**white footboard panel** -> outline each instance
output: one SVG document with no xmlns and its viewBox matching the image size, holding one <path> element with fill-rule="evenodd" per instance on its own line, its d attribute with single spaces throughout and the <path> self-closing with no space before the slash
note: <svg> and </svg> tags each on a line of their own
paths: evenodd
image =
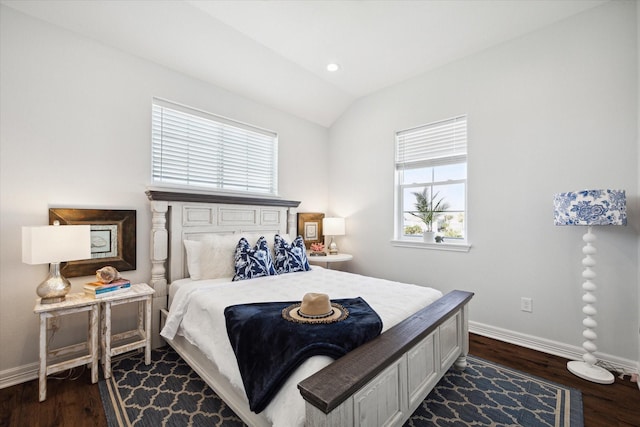
<svg viewBox="0 0 640 427">
<path fill-rule="evenodd" d="M 466 365 L 465 359 L 468 352 L 468 332 L 467 325 L 468 307 L 466 303 L 453 311 L 450 317 L 440 321 L 429 333 L 415 344 L 408 344 L 409 349 L 401 354 L 367 383 L 356 391 L 343 398 L 339 397 L 341 403 L 327 411 L 322 409 L 322 404 L 311 397 L 305 379 L 299 387 L 306 400 L 307 426 L 312 427 L 338 426 L 342 427 L 353 426 L 362 427 L 401 426 L 418 407 L 451 366 L 463 369 Z M 366 355 L 359 355 L 361 363 L 367 363 Z M 331 406 L 330 399 L 322 402 Z M 324 399 L 316 396 L 320 400 Z"/>
</svg>

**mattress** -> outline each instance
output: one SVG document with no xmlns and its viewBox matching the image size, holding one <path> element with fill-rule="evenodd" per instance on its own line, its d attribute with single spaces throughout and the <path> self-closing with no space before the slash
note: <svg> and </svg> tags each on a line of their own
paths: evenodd
<svg viewBox="0 0 640 427">
<path fill-rule="evenodd" d="M 187 279 L 170 285 L 171 305 L 169 315 L 160 335 L 171 340 L 178 334 L 200 349 L 212 361 L 216 364 L 223 375 L 245 395 L 239 369 L 227 335 L 224 313 L 224 309 L 230 305 L 263 302 L 300 301 L 306 292 L 320 292 L 329 294 L 331 299 L 361 297 L 378 313 L 383 323 L 383 332 L 442 296 L 440 291 L 426 287 L 401 283 L 316 267 L 309 271 L 270 276 L 237 282 L 221 279 L 194 281 Z M 263 413 L 275 426 L 304 426 L 305 412 L 304 402 L 297 389 L 298 383 L 332 362 L 331 358 L 324 356 L 314 356 L 302 364 L 287 381 Z"/>
</svg>

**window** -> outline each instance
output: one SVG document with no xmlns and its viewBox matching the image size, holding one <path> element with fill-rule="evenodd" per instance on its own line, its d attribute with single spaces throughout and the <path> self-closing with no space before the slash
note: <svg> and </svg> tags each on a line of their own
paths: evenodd
<svg viewBox="0 0 640 427">
<path fill-rule="evenodd" d="M 466 243 L 466 194 L 467 172 L 467 126 L 466 115 L 402 131 L 396 132 L 396 156 L 395 160 L 396 182 L 396 220 L 395 241 L 423 241 L 423 232 L 427 230 L 427 225 L 419 218 L 415 216 L 417 199 L 421 196 L 435 205 L 440 201 L 444 211 L 433 214 L 432 230 L 439 236 L 443 237 L 445 243 Z"/>
<path fill-rule="evenodd" d="M 198 187 L 206 189 L 277 196 L 277 134 L 266 130 L 201 111 L 154 98 L 152 109 L 152 180 L 154 184 L 174 186 Z"/>
</svg>

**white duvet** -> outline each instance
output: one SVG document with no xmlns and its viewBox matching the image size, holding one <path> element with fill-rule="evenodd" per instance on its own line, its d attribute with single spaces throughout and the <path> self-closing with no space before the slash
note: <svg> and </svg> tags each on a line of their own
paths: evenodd
<svg viewBox="0 0 640 427">
<path fill-rule="evenodd" d="M 441 292 L 431 288 L 400 283 L 332 270 L 315 267 L 310 271 L 272 276 L 237 282 L 219 279 L 183 282 L 173 295 L 169 315 L 160 335 L 171 340 L 176 334 L 184 336 L 190 343 L 196 346 L 216 364 L 223 375 L 244 394 L 244 387 L 227 334 L 223 309 L 230 305 L 260 302 L 300 301 L 306 292 L 326 292 L 332 299 L 362 297 L 378 314 L 383 322 L 383 332 L 442 296 Z M 332 362 L 331 358 L 324 356 L 314 356 L 301 365 L 288 380 L 264 411 L 264 415 L 277 427 L 303 426 L 305 417 L 304 401 L 296 388 L 298 383 Z"/>
</svg>

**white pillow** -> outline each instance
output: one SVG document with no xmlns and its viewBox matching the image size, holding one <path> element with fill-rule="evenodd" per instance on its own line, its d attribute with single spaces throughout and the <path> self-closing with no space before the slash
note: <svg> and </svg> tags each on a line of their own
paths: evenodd
<svg viewBox="0 0 640 427">
<path fill-rule="evenodd" d="M 248 233 L 243 235 L 239 234 L 213 235 L 207 236 L 200 240 L 183 240 L 187 256 L 187 264 L 189 275 L 193 280 L 211 279 L 227 277 L 230 278 L 234 276 L 235 272 L 235 261 L 234 263 L 235 250 L 240 239 L 244 236 L 252 247 L 256 243 L 260 236 L 264 236 L 273 255 L 274 238 L 275 234 L 253 233 Z M 288 234 L 280 234 L 285 240 L 290 241 Z"/>
<path fill-rule="evenodd" d="M 195 280 L 221 278 L 225 277 L 232 278 L 235 272 L 234 261 L 235 248 L 240 238 L 236 235 L 221 235 L 219 236 L 213 235 L 197 241 L 193 240 L 184 240 L 184 243 L 187 255 L 187 265 L 190 277 Z"/>
</svg>

